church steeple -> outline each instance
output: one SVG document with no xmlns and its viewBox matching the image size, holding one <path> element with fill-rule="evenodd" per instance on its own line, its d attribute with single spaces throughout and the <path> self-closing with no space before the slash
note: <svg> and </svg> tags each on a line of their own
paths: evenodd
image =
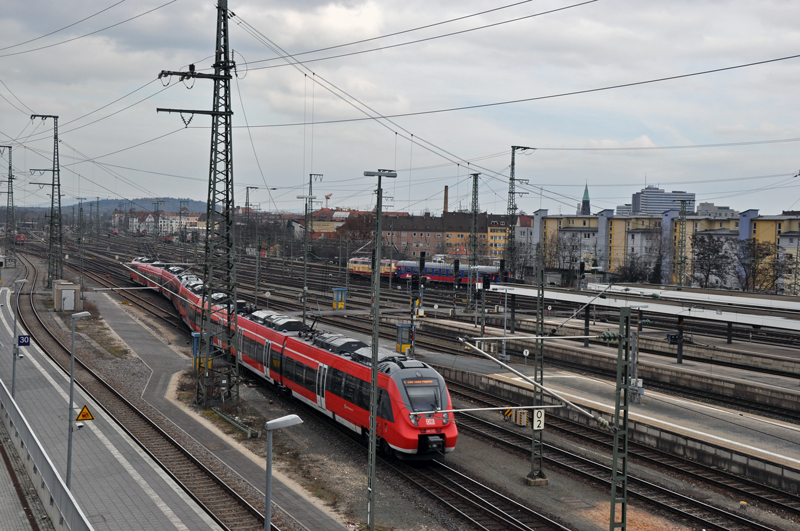
<svg viewBox="0 0 800 531">
<path fill-rule="evenodd" d="M 581 206 L 581 215 L 591 215 L 591 211 L 589 194 L 588 187 L 588 182 L 587 182 L 584 193 Z"/>
</svg>

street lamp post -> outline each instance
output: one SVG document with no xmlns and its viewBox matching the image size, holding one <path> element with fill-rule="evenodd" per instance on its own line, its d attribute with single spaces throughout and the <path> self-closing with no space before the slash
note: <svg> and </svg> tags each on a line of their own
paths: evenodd
<svg viewBox="0 0 800 531">
<path fill-rule="evenodd" d="M 16 300 L 14 312 L 14 331 L 12 341 L 12 382 L 11 395 L 13 399 L 15 395 L 15 386 L 16 364 L 17 359 L 19 356 L 19 351 L 17 331 L 18 304 L 20 292 L 22 288 L 22 284 L 26 283 L 28 279 L 20 279 L 15 281 Z"/>
<path fill-rule="evenodd" d="M 272 472 L 272 431 L 300 424 L 304 421 L 297 415 L 292 414 L 266 422 L 267 442 L 266 471 L 265 517 L 264 531 L 270 531 L 271 523 L 271 494 Z"/>
<path fill-rule="evenodd" d="M 89 312 L 84 311 L 72 315 L 71 344 L 70 384 L 68 411 L 68 445 L 67 460 L 66 483 L 67 489 L 70 490 L 71 480 L 72 435 L 74 429 L 73 420 L 74 375 L 75 353 L 75 322 L 80 319 L 90 316 Z"/>
</svg>

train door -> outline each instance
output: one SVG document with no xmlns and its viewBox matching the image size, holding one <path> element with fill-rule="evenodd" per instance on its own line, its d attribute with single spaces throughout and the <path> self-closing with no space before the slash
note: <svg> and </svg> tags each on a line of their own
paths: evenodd
<svg viewBox="0 0 800 531">
<path fill-rule="evenodd" d="M 317 371 L 316 385 L 317 403 L 320 408 L 325 409 L 325 387 L 327 372 L 328 367 L 324 365 L 320 364 Z"/>
</svg>

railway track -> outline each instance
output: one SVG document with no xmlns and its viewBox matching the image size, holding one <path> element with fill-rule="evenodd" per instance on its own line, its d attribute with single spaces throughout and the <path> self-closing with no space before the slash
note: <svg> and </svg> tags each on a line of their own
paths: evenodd
<svg viewBox="0 0 800 531">
<path fill-rule="evenodd" d="M 264 529 L 264 517 L 261 513 L 142 412 L 126 399 L 108 383 L 76 357 L 75 379 L 77 384 L 100 405 L 104 411 L 156 461 L 166 473 L 175 480 L 200 507 L 224 529 L 232 531 L 259 531 Z M 63 344 L 44 322 L 37 310 L 34 302 L 38 273 L 37 269 L 19 254 L 26 268 L 26 277 L 32 275 L 31 287 L 24 307 L 20 306 L 20 321 L 43 351 L 65 371 L 69 372 L 70 349 Z M 280 531 L 273 524 L 272 531 Z"/>
<path fill-rule="evenodd" d="M 729 407 L 738 408 L 786 420 L 790 422 L 800 423 L 800 411 L 782 408 L 742 399 L 715 395 L 711 397 L 705 392 L 700 392 L 690 387 L 676 387 L 674 383 L 659 385 L 659 381 L 651 380 L 649 385 L 656 390 L 661 390 L 672 394 L 676 393 L 689 398 L 705 402 L 711 401 Z M 422 348 L 427 348 L 440 352 L 455 355 L 472 356 L 463 350 L 452 345 L 454 338 L 453 334 L 439 333 L 429 330 L 418 336 L 417 345 Z M 319 323 L 371 335 L 371 324 L 367 319 L 350 316 L 346 318 L 339 318 L 331 316 L 320 316 Z M 561 361 L 554 365 L 565 369 L 591 373 L 604 378 L 615 378 L 615 368 L 610 367 L 606 370 L 599 368 L 588 368 L 577 362 Z M 297 311 L 301 306 L 295 297 L 290 294 L 284 297 L 273 297 L 268 304 L 269 308 L 292 312 Z M 395 329 L 383 325 L 380 337 L 393 340 L 395 336 Z M 386 290 L 391 296 L 384 307 L 395 308 L 404 307 L 401 302 L 395 302 L 393 298 L 399 296 Z M 519 361 L 523 360 L 522 352 L 509 348 L 508 354 Z M 239 297 L 253 303 L 254 297 L 241 290 Z M 302 293 L 302 281 L 295 280 L 297 293 Z M 97 256 L 105 256 L 116 265 L 119 262 L 106 256 L 108 252 L 98 252 Z M 348 306 L 363 306 L 349 298 Z M 173 317 L 171 326 L 180 326 L 180 321 Z M 309 304 L 311 316 L 317 304 Z M 292 279 L 282 279 L 288 285 L 292 285 Z M 363 308 L 368 308 L 367 299 L 364 297 Z M 262 297 L 259 301 L 263 303 L 267 300 Z M 407 303 L 404 295 L 399 295 Z M 429 294 L 426 290 L 426 301 Z M 246 274 L 242 280 L 246 282 Z"/>
<path fill-rule="evenodd" d="M 750 505 L 780 511 L 796 522 L 800 522 L 800 497 L 750 480 L 629 441 L 629 458 L 648 466 L 653 466 L 708 488 L 713 488 L 730 494 L 738 500 L 746 500 Z M 646 500 L 656 499 L 663 508 L 675 512 L 676 508 L 685 512 L 691 511 L 696 522 L 702 525 L 718 525 L 731 517 L 730 513 L 651 484 L 638 479 L 629 480 L 629 492 Z M 494 423 L 472 415 L 461 413 L 457 416 L 459 427 L 483 436 L 497 443 L 530 456 L 531 438 L 517 429 Z M 601 448 L 610 454 L 613 448 L 613 438 L 607 433 L 552 415 L 548 419 L 548 430 L 554 430 L 562 436 Z M 582 474 L 610 486 L 610 469 L 604 466 L 588 466 L 581 457 L 546 443 L 545 460 L 567 467 L 578 467 Z M 487 393 L 448 381 L 450 394 L 489 407 L 506 406 Z M 749 521 L 741 523 L 737 514 L 730 524 L 753 526 Z M 745 527 L 741 529 L 768 529 L 764 527 Z M 726 529 L 739 529 L 739 527 L 720 527 Z M 709 519 L 702 522 L 699 518 Z"/>
<path fill-rule="evenodd" d="M 387 464 L 394 472 L 446 505 L 477 528 L 486 531 L 560 531 L 569 529 L 521 504 L 442 463 L 436 462 L 416 467 L 397 462 L 393 464 Z"/>
<path fill-rule="evenodd" d="M 726 520 L 732 516 L 739 519 L 738 515 L 734 515 L 703 504 L 697 502 L 673 493 L 666 494 L 658 487 L 638 480 L 637 487 L 643 492 L 638 494 L 652 503 L 661 503 L 663 508 L 669 510 L 700 523 L 710 529 L 770 529 L 754 522 L 743 519 L 730 523 Z M 521 447 L 527 450 L 530 445 L 530 439 L 521 442 Z M 602 474 L 596 471 L 590 476 L 599 481 Z M 660 462 L 657 458 L 650 458 L 655 460 L 659 466 L 665 466 L 662 458 Z M 652 500 L 665 497 L 672 498 L 666 502 Z M 503 529 L 515 527 L 484 527 L 488 529 Z M 351 318 L 346 325 L 352 327 L 353 323 Z M 791 507 L 785 506 L 781 510 L 791 510 Z M 688 503 L 693 506 L 688 508 L 684 506 Z M 394 337 L 389 331 L 386 336 Z M 508 525 L 507 521 L 499 525 Z M 574 470 L 578 470 L 577 466 L 573 465 Z M 610 478 L 610 470 L 606 473 Z M 342 322 L 336 326 L 343 326 Z M 754 496 L 751 489 L 750 496 Z M 368 327 L 364 326 L 365 333 Z M 596 467 L 601 465 L 591 464 Z M 722 488 L 720 483 L 717 488 Z"/>
</svg>

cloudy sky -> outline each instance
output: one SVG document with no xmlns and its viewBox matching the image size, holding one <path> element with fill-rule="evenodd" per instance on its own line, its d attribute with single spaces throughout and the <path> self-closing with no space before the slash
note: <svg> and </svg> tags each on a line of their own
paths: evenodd
<svg viewBox="0 0 800 531">
<path fill-rule="evenodd" d="M 626 0 L 495 2 L 482 1 L 398 1 L 230 0 L 230 37 L 238 72 L 232 84 L 236 202 L 244 205 L 246 186 L 257 186 L 250 199 L 264 210 L 299 210 L 310 172 L 325 175 L 313 188 L 319 200 L 331 193 L 330 207 L 372 208 L 375 179 L 362 177 L 365 170 L 397 168 L 399 178 L 385 183 L 388 209 L 442 212 L 444 185 L 450 186 L 450 209 L 470 208 L 470 173 L 480 172 L 480 208 L 499 214 L 506 211 L 512 144 L 537 149 L 517 154 L 517 169 L 520 210 L 573 213 L 587 182 L 594 211 L 630 202 L 631 194 L 648 185 L 696 192 L 698 200 L 771 214 L 800 207 L 800 113 L 798 109 L 800 54 L 800 2 L 707 0 L 656 2 Z M 210 136 L 210 117 L 197 115 L 186 128 L 180 115 L 156 113 L 156 107 L 210 109 L 213 83 L 202 79 L 190 85 L 156 78 L 161 70 L 208 69 L 214 52 L 216 4 L 185 0 L 4 0 L 0 22 L 0 144 L 12 144 L 18 206 L 48 203 L 47 190 L 31 183 L 50 179 L 29 170 L 51 167 L 53 121 L 29 120 L 32 112 L 59 116 L 61 175 L 65 204 L 77 197 L 125 198 L 166 196 L 206 200 Z M 295 58 L 286 60 L 276 46 Z"/>
</svg>

